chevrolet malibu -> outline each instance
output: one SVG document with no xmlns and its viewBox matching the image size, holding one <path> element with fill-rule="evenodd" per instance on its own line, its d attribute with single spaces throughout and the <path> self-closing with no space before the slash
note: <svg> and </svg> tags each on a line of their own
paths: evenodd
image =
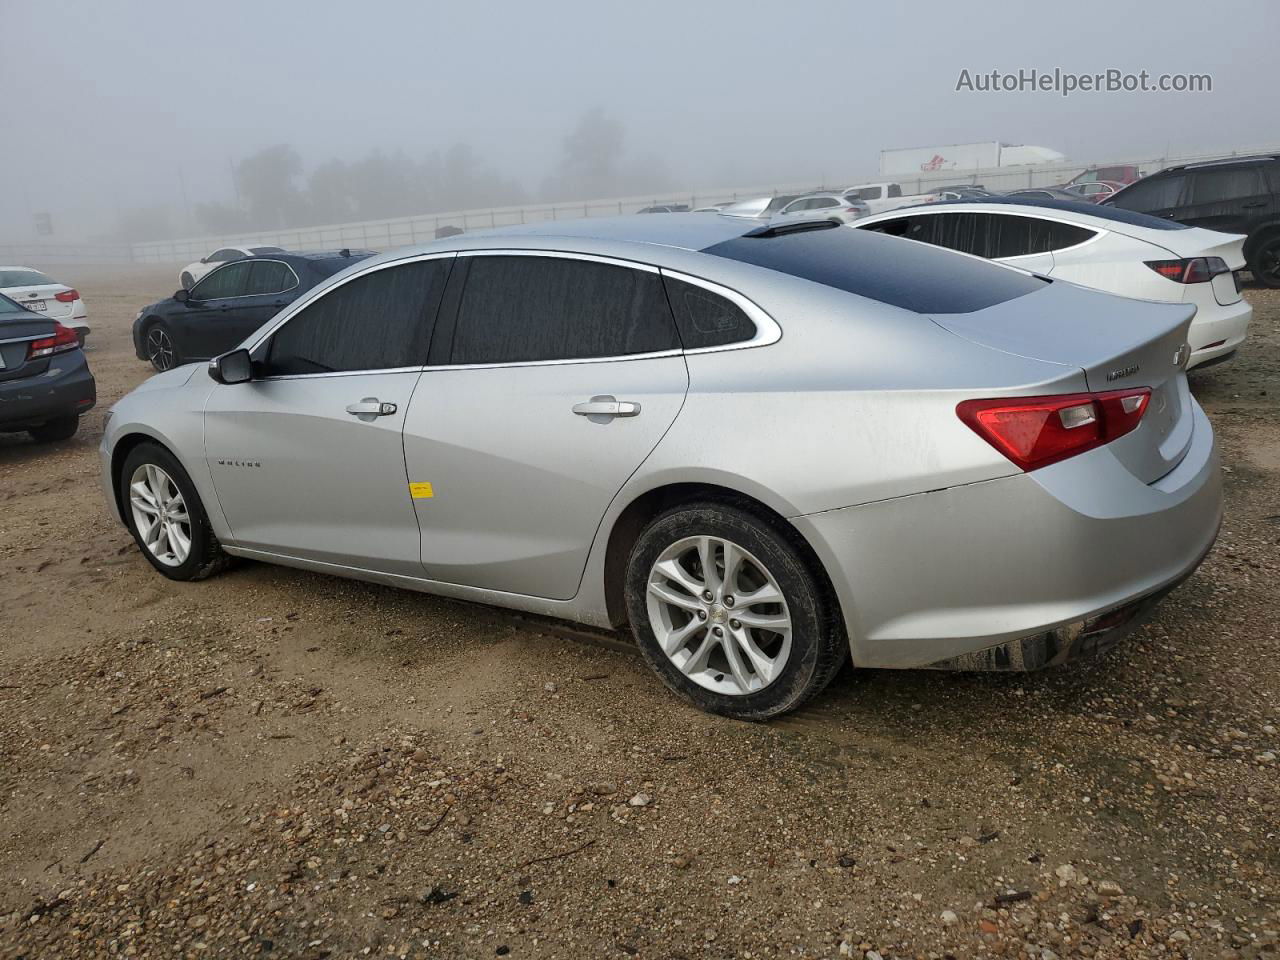
<svg viewBox="0 0 1280 960">
<path fill-rule="evenodd" d="M 1197 566 L 1216 538 L 1222 508 L 1215 438 L 1184 377 L 1192 305 L 1127 300 L 924 244 L 823 222 L 767 224 L 704 213 L 654 216 L 550 223 L 458 237 L 361 261 L 304 294 L 227 355 L 156 375 L 113 407 L 101 445 L 102 478 L 110 505 L 156 570 L 173 580 L 201 580 L 240 556 L 613 628 L 628 624 L 646 660 L 666 685 L 699 708 L 759 720 L 793 708 L 821 690 L 846 661 L 858 667 L 1029 670 L 1108 648 Z"/>
</svg>

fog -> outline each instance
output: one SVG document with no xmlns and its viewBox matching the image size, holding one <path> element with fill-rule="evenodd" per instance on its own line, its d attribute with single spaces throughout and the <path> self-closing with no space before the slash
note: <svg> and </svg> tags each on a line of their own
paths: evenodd
<svg viewBox="0 0 1280 960">
<path fill-rule="evenodd" d="M 1157 5 L 915 2 L 911 4 L 684 2 L 607 3 L 261 2 L 74 2 L 1 0 L 5 40 L 0 72 L 5 138 L 0 240 L 32 240 L 35 213 L 50 213 L 56 240 L 147 239 L 552 200 L 675 193 L 775 183 L 843 183 L 874 172 L 882 148 L 990 140 L 1044 145 L 1081 160 L 1148 158 L 1189 150 L 1222 150 L 1276 144 L 1280 101 L 1273 75 L 1280 6 L 1266 1 L 1232 3 L 1223 12 L 1201 0 L 1167 0 Z M 959 73 L 1056 68 L 1081 74 L 1107 70 L 1211 74 L 1212 93 L 982 93 L 955 90 Z"/>
</svg>

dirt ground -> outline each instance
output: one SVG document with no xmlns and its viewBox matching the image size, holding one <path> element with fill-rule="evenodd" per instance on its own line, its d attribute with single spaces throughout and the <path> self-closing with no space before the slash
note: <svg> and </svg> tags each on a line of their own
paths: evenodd
<svg viewBox="0 0 1280 960">
<path fill-rule="evenodd" d="M 203 584 L 173 584 L 155 573 L 104 510 L 96 454 L 106 408 L 150 372 L 132 353 L 128 330 L 137 308 L 176 287 L 174 270 L 57 270 L 84 293 L 94 327 L 89 354 L 101 400 L 72 442 L 48 447 L 0 436 L 0 957 L 535 957 L 1271 957 L 1280 945 L 1280 291 L 1247 290 L 1256 310 L 1250 341 L 1240 357 L 1190 377 L 1221 438 L 1227 494 L 1226 524 L 1211 556 L 1138 635 L 1101 660 L 1032 676 L 848 671 L 805 710 L 764 726 L 703 715 L 676 703 L 623 642 L 593 642 L 479 607 L 251 562 Z"/>
</svg>

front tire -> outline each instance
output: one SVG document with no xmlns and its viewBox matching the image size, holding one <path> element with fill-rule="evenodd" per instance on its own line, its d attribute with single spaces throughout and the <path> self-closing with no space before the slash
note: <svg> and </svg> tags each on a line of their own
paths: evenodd
<svg viewBox="0 0 1280 960">
<path fill-rule="evenodd" d="M 630 554 L 625 581 L 628 615 L 642 656 L 670 689 L 700 709 L 743 720 L 763 720 L 794 709 L 824 689 L 848 658 L 843 628 L 837 614 L 802 553 L 798 538 L 781 525 L 729 503 L 703 502 L 677 507 L 657 517 L 644 528 Z"/>
<path fill-rule="evenodd" d="M 206 578 L 223 569 L 229 561 L 210 525 L 197 491 L 184 468 L 167 449 L 152 443 L 142 443 L 131 451 L 125 459 L 117 480 L 127 526 L 144 555 L 154 568 L 171 580 L 194 581 Z"/>
<path fill-rule="evenodd" d="M 1256 281 L 1269 288 L 1280 288 L 1280 234 L 1273 234 L 1260 242 L 1250 261 L 1250 267 Z"/>
<path fill-rule="evenodd" d="M 70 439 L 78 431 L 79 417 L 75 414 L 55 419 L 28 430 L 29 434 L 34 441 L 40 443 L 56 442 Z"/>
<path fill-rule="evenodd" d="M 143 334 L 144 351 L 153 368 L 159 372 L 165 372 L 181 364 L 182 358 L 175 345 L 172 333 L 164 323 L 157 321 L 148 326 Z"/>
</svg>

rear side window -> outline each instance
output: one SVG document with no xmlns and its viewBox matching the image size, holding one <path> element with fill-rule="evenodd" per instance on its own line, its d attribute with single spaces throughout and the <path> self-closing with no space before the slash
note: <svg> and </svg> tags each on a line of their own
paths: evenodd
<svg viewBox="0 0 1280 960">
<path fill-rule="evenodd" d="M 455 364 L 510 363 L 616 357 L 677 349 L 680 345 L 660 277 L 656 272 L 572 258 L 497 255 L 472 257 L 459 308 L 450 361 Z"/>
<path fill-rule="evenodd" d="M 347 282 L 324 294 L 286 322 L 271 340 L 268 363 L 270 375 L 289 375 L 385 369 L 420 366 L 425 363 L 430 336 L 452 257 L 415 262 L 376 270 Z"/>
<path fill-rule="evenodd" d="M 251 263 L 232 263 L 215 270 L 199 281 L 190 291 L 190 297 L 195 300 L 208 300 L 237 297 L 245 295 L 248 287 Z"/>
<path fill-rule="evenodd" d="M 899 184 L 894 183 L 888 186 L 888 197 L 893 198 L 902 197 L 902 192 Z"/>
<path fill-rule="evenodd" d="M 1107 202 L 1111 205 L 1123 209 L 1142 213 L 1174 207 L 1178 205 L 1186 178 L 1183 174 L 1138 181 L 1119 192 Z"/>
<path fill-rule="evenodd" d="M 246 295 L 267 295 L 284 292 L 296 286 L 298 281 L 290 267 L 282 262 L 276 261 L 258 261 L 251 264 Z"/>
<path fill-rule="evenodd" d="M 1193 184 L 1192 202 L 1196 204 L 1217 203 L 1256 195 L 1263 192 L 1258 169 L 1254 166 L 1230 169 L 1202 170 L 1195 173 Z"/>
<path fill-rule="evenodd" d="M 688 350 L 721 346 L 752 340 L 757 331 L 755 324 L 742 309 L 726 298 L 696 285 L 668 276 L 663 278 L 684 348 Z"/>
<path fill-rule="evenodd" d="M 991 259 L 998 259 L 1045 253 L 1077 244 L 1094 236 L 1095 232 L 1085 228 L 1032 217 L 970 212 L 924 214 L 901 218 L 876 225 L 875 230 Z"/>
<path fill-rule="evenodd" d="M 705 253 L 755 265 L 825 285 L 889 305 L 924 314 L 966 313 L 986 308 L 1039 290 L 1047 281 L 996 265 L 962 257 L 922 244 L 908 244 L 873 231 L 834 227 L 768 236 L 742 236 L 705 248 Z"/>
</svg>

